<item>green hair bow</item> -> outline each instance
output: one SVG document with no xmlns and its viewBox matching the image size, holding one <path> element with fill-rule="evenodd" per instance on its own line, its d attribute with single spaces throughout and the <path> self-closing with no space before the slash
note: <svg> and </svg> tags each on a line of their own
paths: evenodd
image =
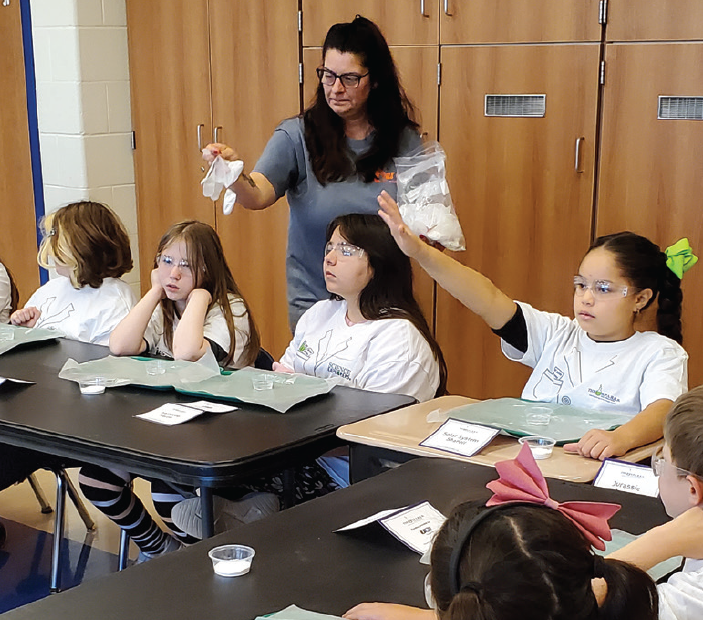
<svg viewBox="0 0 703 620">
<path fill-rule="evenodd" d="M 683 238 L 665 249 L 667 267 L 681 280 L 684 273 L 697 263 L 698 257 L 694 255 L 687 238 Z"/>
</svg>

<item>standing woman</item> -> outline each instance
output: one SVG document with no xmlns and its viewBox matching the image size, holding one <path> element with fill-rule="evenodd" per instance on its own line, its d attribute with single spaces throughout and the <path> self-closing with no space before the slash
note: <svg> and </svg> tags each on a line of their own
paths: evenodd
<svg viewBox="0 0 703 620">
<path fill-rule="evenodd" d="M 266 209 L 285 194 L 290 206 L 290 215 L 286 267 L 290 326 L 293 330 L 302 313 L 317 301 L 327 297 L 322 267 L 327 224 L 338 216 L 353 212 L 377 213 L 376 198 L 383 189 L 396 196 L 394 157 L 407 155 L 421 144 L 413 107 L 399 82 L 398 73 L 386 41 L 376 24 L 358 15 L 352 22 L 335 24 L 328 32 L 323 47 L 322 64 L 317 70 L 319 82 L 315 99 L 302 115 L 283 121 L 276 129 L 250 176 L 243 174 L 232 186 L 241 205 L 250 210 Z M 218 155 L 233 161 L 239 159 L 234 149 L 224 144 L 208 144 L 205 159 L 211 160 Z"/>
</svg>

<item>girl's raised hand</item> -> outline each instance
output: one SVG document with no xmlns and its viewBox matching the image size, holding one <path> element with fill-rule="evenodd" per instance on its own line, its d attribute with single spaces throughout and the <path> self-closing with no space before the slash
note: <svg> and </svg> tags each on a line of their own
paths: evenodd
<svg viewBox="0 0 703 620">
<path fill-rule="evenodd" d="M 16 311 L 11 315 L 10 320 L 11 324 L 26 327 L 34 327 L 42 312 L 37 307 L 25 307 L 27 308 L 20 309 Z"/>
<path fill-rule="evenodd" d="M 233 148 L 223 143 L 210 143 L 202 151 L 204 160 L 210 163 L 219 155 L 224 159 L 230 161 L 235 161 L 241 159 Z"/>
<path fill-rule="evenodd" d="M 378 203 L 380 207 L 378 214 L 386 223 L 389 227 L 391 233 L 399 247 L 408 257 L 416 257 L 422 249 L 424 244 L 419 237 L 412 233 L 403 221 L 396 201 L 384 190 L 378 197 Z"/>
</svg>

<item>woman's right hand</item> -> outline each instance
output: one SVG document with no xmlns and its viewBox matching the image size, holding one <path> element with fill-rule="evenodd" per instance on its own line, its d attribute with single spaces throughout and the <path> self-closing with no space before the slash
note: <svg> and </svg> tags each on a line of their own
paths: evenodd
<svg viewBox="0 0 703 620">
<path fill-rule="evenodd" d="M 27 308 L 20 309 L 16 311 L 11 315 L 10 320 L 11 324 L 18 326 L 29 327 L 29 328 L 34 327 L 42 312 L 37 307 L 25 307 Z"/>
<path fill-rule="evenodd" d="M 236 161 L 241 159 L 233 148 L 223 143 L 209 143 L 203 150 L 203 159 L 209 163 L 211 163 L 218 155 L 228 161 Z"/>
<path fill-rule="evenodd" d="M 419 237 L 412 232 L 404 222 L 402 218 L 396 201 L 384 190 L 378 197 L 378 203 L 380 207 L 378 214 L 387 224 L 394 239 L 403 253 L 412 258 L 417 256 L 422 250 L 425 245 Z"/>
</svg>

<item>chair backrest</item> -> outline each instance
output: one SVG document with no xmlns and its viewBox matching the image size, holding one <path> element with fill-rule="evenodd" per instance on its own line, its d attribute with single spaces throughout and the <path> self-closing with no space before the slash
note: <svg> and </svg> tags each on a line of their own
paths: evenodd
<svg viewBox="0 0 703 620">
<path fill-rule="evenodd" d="M 254 363 L 254 367 L 258 369 L 267 370 L 273 370 L 274 357 L 263 348 L 261 348 Z"/>
</svg>

